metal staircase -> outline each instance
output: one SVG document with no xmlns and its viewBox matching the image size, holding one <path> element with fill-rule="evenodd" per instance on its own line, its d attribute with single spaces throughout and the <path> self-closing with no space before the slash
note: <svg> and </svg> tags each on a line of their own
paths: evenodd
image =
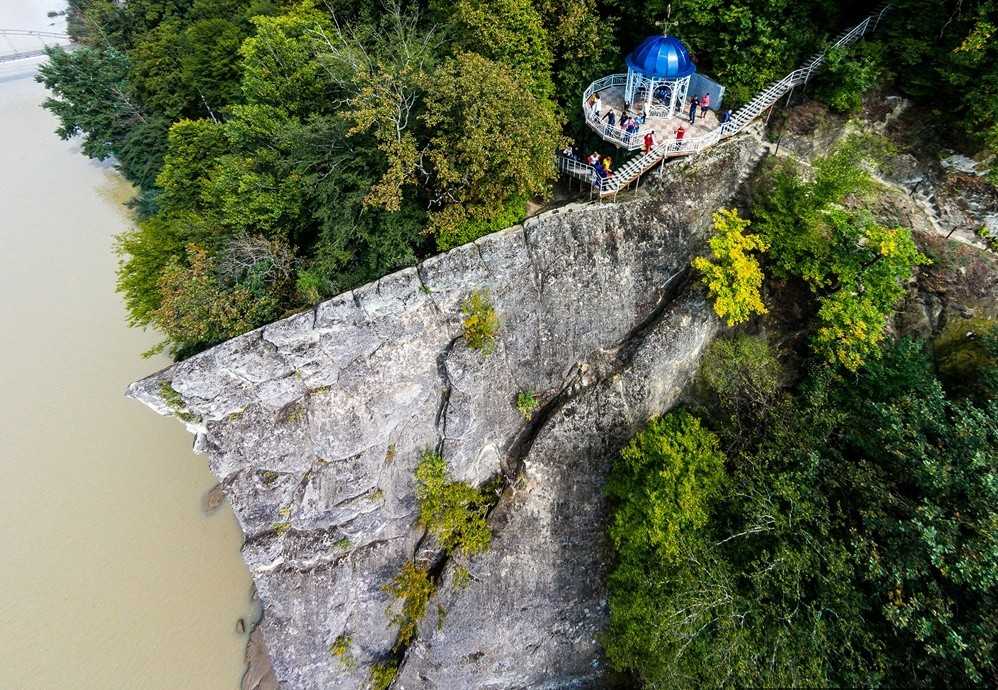
<svg viewBox="0 0 998 690">
<path fill-rule="evenodd" d="M 740 132 L 761 114 L 794 88 L 807 83 L 811 77 L 824 63 L 830 50 L 850 45 L 858 41 L 869 31 L 875 30 L 884 14 L 891 8 L 890 4 L 885 4 L 854 27 L 840 34 L 825 50 L 815 54 L 805 65 L 792 72 L 782 79 L 769 85 L 733 114 L 730 121 L 702 136 L 660 143 L 644 154 L 628 161 L 607 177 L 599 178 L 592 166 L 559 154 L 558 159 L 559 170 L 568 175 L 591 182 L 593 194 L 600 198 L 613 197 L 632 183 L 636 185 L 643 174 L 658 164 L 669 158 L 693 155 L 721 141 Z M 583 109 L 593 93 L 620 80 L 625 75 L 611 75 L 593 83 L 586 91 L 583 98 Z M 587 121 L 591 119 L 590 113 L 585 110 Z"/>
</svg>

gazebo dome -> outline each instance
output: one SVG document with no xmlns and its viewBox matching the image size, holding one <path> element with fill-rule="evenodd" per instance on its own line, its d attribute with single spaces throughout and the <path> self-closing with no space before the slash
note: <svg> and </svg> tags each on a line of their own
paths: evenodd
<svg viewBox="0 0 998 690">
<path fill-rule="evenodd" d="M 696 68 L 691 59 L 687 48 L 680 40 L 672 36 L 664 35 L 655 35 L 646 39 L 632 52 L 626 57 L 626 63 L 629 69 L 654 79 L 676 80 L 690 76 L 695 72 Z"/>
</svg>

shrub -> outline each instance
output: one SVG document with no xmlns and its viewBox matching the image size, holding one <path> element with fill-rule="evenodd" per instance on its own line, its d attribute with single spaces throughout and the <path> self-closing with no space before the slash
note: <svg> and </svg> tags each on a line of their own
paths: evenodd
<svg viewBox="0 0 998 690">
<path fill-rule="evenodd" d="M 329 647 L 330 654 L 339 659 L 346 668 L 351 669 L 355 667 L 356 663 L 353 657 L 350 653 L 350 647 L 353 640 L 349 635 L 340 634 Z"/>
<path fill-rule="evenodd" d="M 972 397 L 982 402 L 998 393 L 998 322 L 984 318 L 968 319 L 954 318 L 933 341 L 933 349 L 940 379 L 950 392 L 961 397 Z"/>
<path fill-rule="evenodd" d="M 714 310 L 719 317 L 726 319 L 729 326 L 747 321 L 753 314 L 766 314 L 766 309 L 761 299 L 760 290 L 764 277 L 757 258 L 751 255 L 752 251 L 766 252 L 768 244 L 761 236 L 744 233 L 750 222 L 741 218 L 735 209 L 721 209 L 713 215 L 713 234 L 709 240 L 712 258 L 696 257 L 691 264 L 702 274 L 702 280 L 714 298 Z"/>
<path fill-rule="evenodd" d="M 401 610 L 397 612 L 392 611 L 394 604 L 385 612 L 390 616 L 391 623 L 400 626 L 396 647 L 400 647 L 409 643 L 415 638 L 419 622 L 425 614 L 428 602 L 434 591 L 434 584 L 430 581 L 427 569 L 418 567 L 411 561 L 406 561 L 401 570 L 392 581 L 384 586 L 383 590 L 401 601 Z"/>
<path fill-rule="evenodd" d="M 539 404 L 533 391 L 522 391 L 517 394 L 515 405 L 518 410 L 525 420 L 530 420 Z"/>
<path fill-rule="evenodd" d="M 496 335 L 499 328 L 499 322 L 494 309 L 489 300 L 488 290 L 474 290 L 462 304 L 461 310 L 464 315 L 463 326 L 464 336 L 468 346 L 488 355 L 494 351 Z"/>
<path fill-rule="evenodd" d="M 394 664 L 384 663 L 373 665 L 371 669 L 370 680 L 372 690 L 386 690 L 394 680 L 397 673 L 397 668 Z"/>
<path fill-rule="evenodd" d="M 420 511 L 420 523 L 430 531 L 449 552 L 456 549 L 467 555 L 481 552 L 488 548 L 491 540 L 491 532 L 485 518 L 491 503 L 487 495 L 465 483 L 449 479 L 444 458 L 438 454 L 426 450 L 423 454 L 416 471 L 418 500 Z"/>
<path fill-rule="evenodd" d="M 780 384 L 781 368 L 765 337 L 741 334 L 730 337 L 720 338 L 712 343 L 704 357 L 701 367 L 701 377 L 707 388 L 717 396 L 722 406 L 743 411 L 764 409 L 772 400 L 778 391 Z"/>
<path fill-rule="evenodd" d="M 888 76 L 885 68 L 882 44 L 865 41 L 848 48 L 836 48 L 828 51 L 825 63 L 819 77 L 820 83 L 817 91 L 819 99 L 823 101 L 834 111 L 841 113 L 847 113 L 859 110 L 862 104 L 862 96 Z"/>
</svg>

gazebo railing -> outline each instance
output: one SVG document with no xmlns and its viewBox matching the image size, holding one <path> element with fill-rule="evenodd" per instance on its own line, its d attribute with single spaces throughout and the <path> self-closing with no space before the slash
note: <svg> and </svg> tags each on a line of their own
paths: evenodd
<svg viewBox="0 0 998 690">
<path fill-rule="evenodd" d="M 877 28 L 884 14 L 892 7 L 886 3 L 877 13 L 872 14 L 855 26 L 839 35 L 829 47 L 812 57 L 807 64 L 795 70 L 779 81 L 770 84 L 732 115 L 730 120 L 703 136 L 660 142 L 644 154 L 625 163 L 606 177 L 598 178 L 591 166 L 584 166 L 592 170 L 594 192 L 598 191 L 600 197 L 614 195 L 655 165 L 666 158 L 693 155 L 741 131 L 751 122 L 793 88 L 807 83 L 813 74 L 826 60 L 828 51 L 850 45 L 858 41 L 869 31 Z M 583 100 L 587 124 L 603 135 L 607 128 L 599 128 L 600 123 L 585 107 L 592 95 L 600 90 L 624 83 L 627 75 L 615 74 L 593 82 L 586 91 Z M 626 145 L 624 136 L 611 139 L 632 150 L 642 148 L 642 139 L 645 129 L 629 135 L 633 141 Z"/>
</svg>

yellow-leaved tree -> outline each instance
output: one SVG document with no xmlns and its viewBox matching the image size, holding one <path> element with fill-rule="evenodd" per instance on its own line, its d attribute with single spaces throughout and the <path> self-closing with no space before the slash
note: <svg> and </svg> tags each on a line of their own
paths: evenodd
<svg viewBox="0 0 998 690">
<path fill-rule="evenodd" d="M 750 221 L 739 216 L 736 209 L 721 209 L 713 215 L 713 233 L 708 243 L 711 251 L 711 257 L 695 257 L 692 263 L 714 299 L 714 310 L 718 316 L 725 319 L 730 327 L 746 321 L 754 314 L 764 314 L 768 312 L 762 301 L 760 291 L 764 276 L 757 258 L 752 252 L 765 252 L 768 248 L 767 242 L 758 235 L 746 233 Z"/>
</svg>

